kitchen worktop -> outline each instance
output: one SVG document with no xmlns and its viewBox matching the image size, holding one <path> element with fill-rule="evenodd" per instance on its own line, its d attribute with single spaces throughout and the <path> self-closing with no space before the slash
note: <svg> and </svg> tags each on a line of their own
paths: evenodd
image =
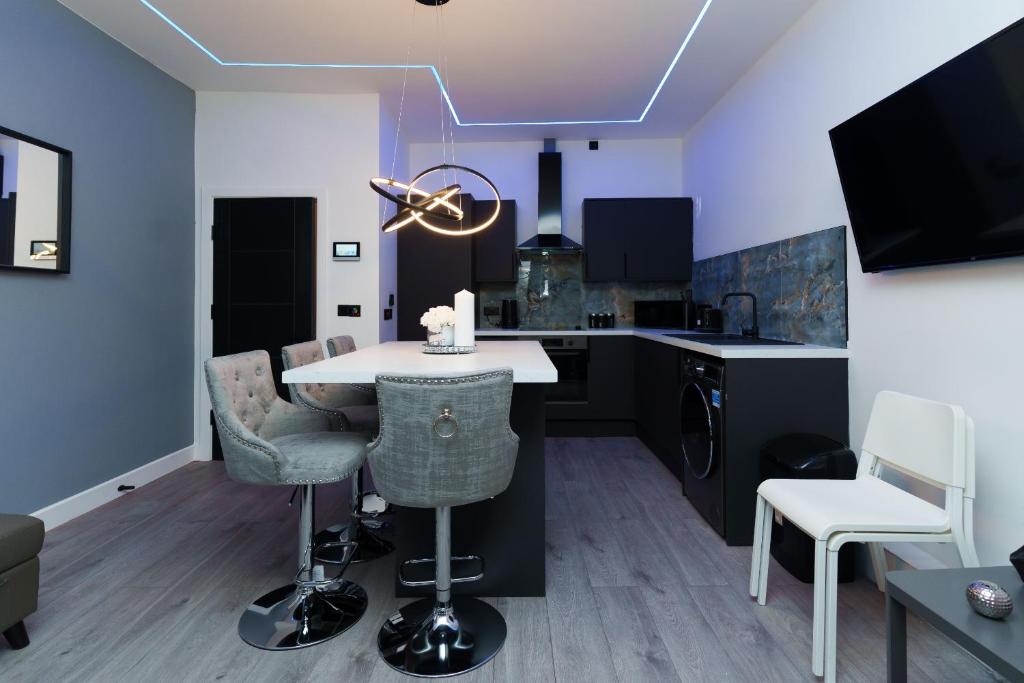
<svg viewBox="0 0 1024 683">
<path fill-rule="evenodd" d="M 849 349 L 819 346 L 810 344 L 792 345 L 745 345 L 741 346 L 713 344 L 675 338 L 667 336 L 671 334 L 702 334 L 698 331 L 686 330 L 619 327 L 615 328 L 572 330 L 535 330 L 477 329 L 477 337 L 488 338 L 507 336 L 517 337 L 604 336 L 632 336 L 662 343 L 718 358 L 849 358 Z"/>
<path fill-rule="evenodd" d="M 490 370 L 502 367 L 512 367 L 514 383 L 553 383 L 558 379 L 556 370 L 539 344 L 534 341 L 502 342 L 497 341 L 480 341 L 478 345 L 478 352 L 470 354 L 431 355 L 423 353 L 423 342 L 389 342 L 363 348 L 353 352 L 288 370 L 282 374 L 283 383 L 373 383 L 378 374 L 409 375 L 429 374 L 443 375 Z"/>
</svg>

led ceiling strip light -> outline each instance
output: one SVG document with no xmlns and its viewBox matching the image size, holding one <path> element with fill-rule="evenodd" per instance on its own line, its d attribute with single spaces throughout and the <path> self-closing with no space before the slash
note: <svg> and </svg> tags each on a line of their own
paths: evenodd
<svg viewBox="0 0 1024 683">
<path fill-rule="evenodd" d="M 229 67 L 274 68 L 337 69 L 406 69 L 429 70 L 435 81 L 456 125 L 463 127 L 488 126 L 534 126 L 612 124 L 635 124 L 643 122 L 714 0 L 706 0 L 640 115 L 633 119 L 608 120 L 522 121 L 498 121 L 464 122 L 460 119 L 438 70 L 434 65 L 422 64 L 359 64 L 303 63 L 240 62 L 224 61 L 156 7 L 148 0 L 137 0 L 218 65 Z"/>
</svg>

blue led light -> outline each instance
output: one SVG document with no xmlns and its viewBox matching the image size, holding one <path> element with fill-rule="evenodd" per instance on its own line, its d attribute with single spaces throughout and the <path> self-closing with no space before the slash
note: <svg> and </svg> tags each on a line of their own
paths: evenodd
<svg viewBox="0 0 1024 683">
<path fill-rule="evenodd" d="M 566 125 L 619 124 L 633 124 L 643 122 L 714 0 L 706 0 L 699 13 L 639 117 L 634 119 L 611 120 L 545 121 L 479 122 L 462 122 L 437 69 L 432 65 L 374 64 L 295 63 L 243 62 L 228 62 L 221 59 L 147 0 L 138 0 L 142 4 L 217 64 L 227 67 L 281 68 L 330 69 L 425 69 L 430 71 L 434 78 L 456 124 L 461 127 L 486 126 L 543 126 Z"/>
</svg>

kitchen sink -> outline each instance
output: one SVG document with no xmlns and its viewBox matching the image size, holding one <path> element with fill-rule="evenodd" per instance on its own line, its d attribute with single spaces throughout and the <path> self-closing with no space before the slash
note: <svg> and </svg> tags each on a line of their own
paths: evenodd
<svg viewBox="0 0 1024 683">
<path fill-rule="evenodd" d="M 671 334 L 665 335 L 669 337 L 713 345 L 743 345 L 756 346 L 779 345 L 803 345 L 799 342 L 795 342 L 762 338 L 753 338 L 735 334 L 704 333 L 706 334 Z"/>
</svg>

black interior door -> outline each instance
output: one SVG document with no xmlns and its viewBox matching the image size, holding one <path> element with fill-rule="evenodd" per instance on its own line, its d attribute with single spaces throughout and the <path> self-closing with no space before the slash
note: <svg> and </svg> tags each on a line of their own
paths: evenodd
<svg viewBox="0 0 1024 683">
<path fill-rule="evenodd" d="M 213 253 L 213 356 L 219 356 L 254 350 L 264 350 L 269 352 L 279 395 L 288 399 L 287 387 L 281 383 L 282 362 L 281 351 L 282 346 L 315 339 L 315 265 L 316 199 L 301 198 L 218 198 L 214 200 Z M 221 457 L 218 436 L 214 429 L 213 454 L 217 460 Z"/>
</svg>

